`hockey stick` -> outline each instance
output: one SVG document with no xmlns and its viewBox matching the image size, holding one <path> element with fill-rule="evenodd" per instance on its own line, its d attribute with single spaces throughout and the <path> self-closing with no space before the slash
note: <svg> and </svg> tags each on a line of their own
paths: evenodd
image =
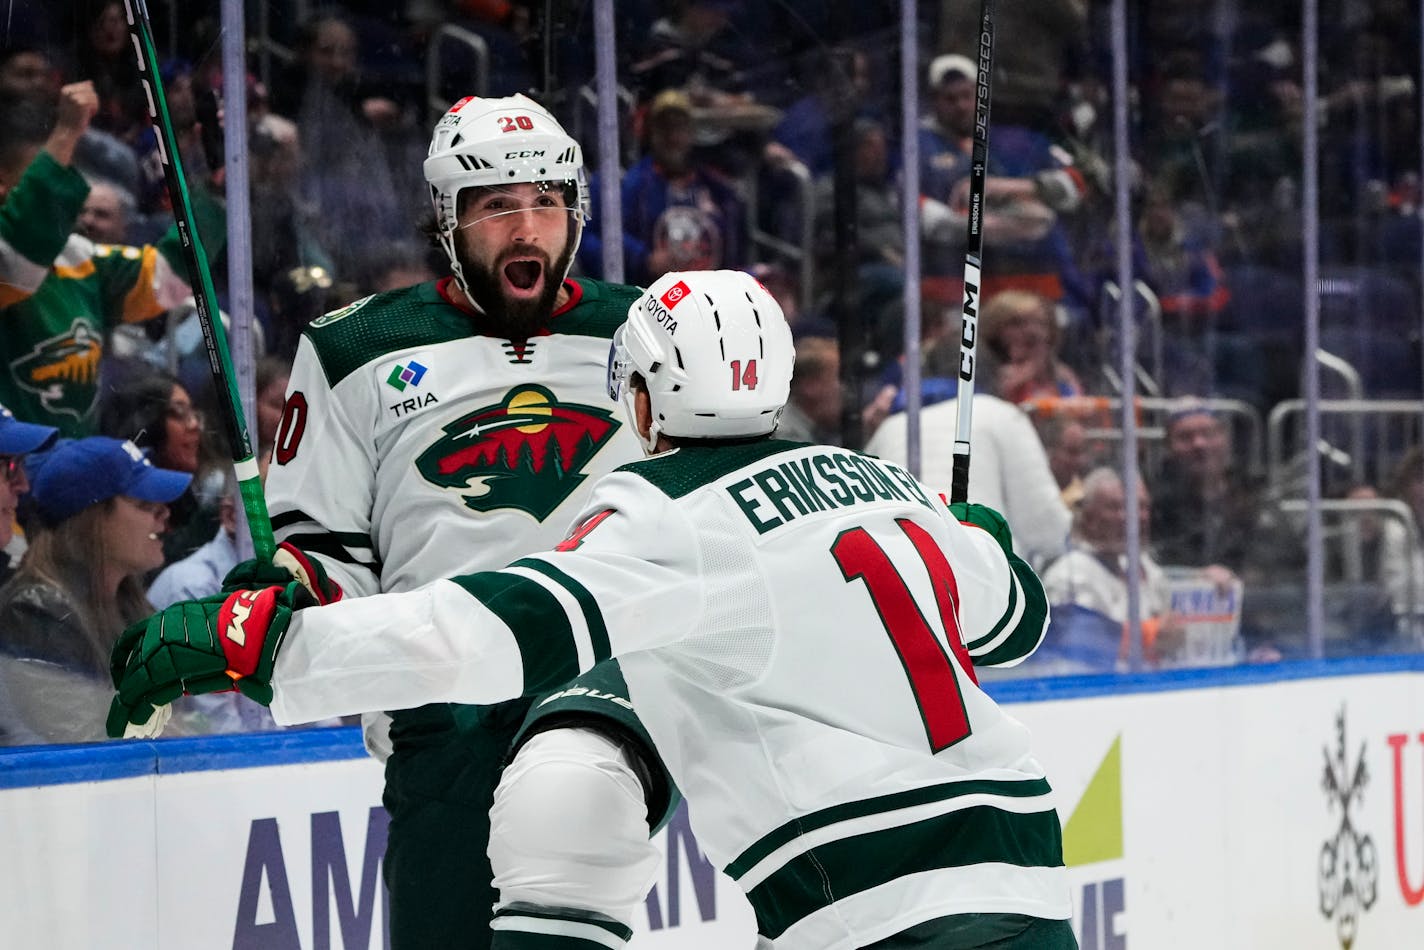
<svg viewBox="0 0 1424 950">
<path fill-rule="evenodd" d="M 956 437 L 954 442 L 950 499 L 953 504 L 967 501 L 971 444 L 972 408 L 975 385 L 977 325 L 980 300 L 985 185 L 987 172 L 990 95 L 993 43 L 992 0 L 981 0 L 981 15 L 976 80 L 976 111 L 970 174 L 969 210 L 964 270 L 963 315 L 961 337 L 959 383 L 957 398 Z"/>
<path fill-rule="evenodd" d="M 201 245 L 159 71 L 149 15 L 144 0 L 125 0 L 127 18 L 150 113 L 159 134 L 159 156 L 163 165 L 167 189 L 184 251 L 185 262 L 207 351 L 210 369 L 218 392 L 220 411 L 255 552 L 258 558 L 269 562 L 276 548 L 260 479 L 223 329 L 217 319 L 218 309 L 211 274 Z"/>
</svg>

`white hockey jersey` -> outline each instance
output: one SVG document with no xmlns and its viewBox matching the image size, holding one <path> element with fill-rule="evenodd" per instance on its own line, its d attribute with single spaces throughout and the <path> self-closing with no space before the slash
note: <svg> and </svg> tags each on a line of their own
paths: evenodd
<svg viewBox="0 0 1424 950">
<path fill-rule="evenodd" d="M 274 714 L 280 723 L 433 700 L 486 703 L 545 690 L 616 654 L 643 720 L 690 805 L 694 829 L 705 850 L 749 895 L 762 934 L 788 950 L 859 947 L 937 916 L 968 913 L 1015 913 L 1060 920 L 1071 916 L 1058 821 L 1043 771 L 1030 753 L 1028 732 L 978 688 L 970 664 L 1013 664 L 1036 649 L 1047 623 L 1047 607 L 1036 575 L 980 529 L 961 525 L 902 468 L 846 450 L 763 439 L 737 446 L 687 447 L 630 465 L 601 480 L 571 535 L 554 551 L 522 559 L 508 568 L 435 583 L 422 590 L 300 611 L 276 660 Z"/>
<path fill-rule="evenodd" d="M 479 334 L 471 315 L 451 304 L 435 281 L 369 297 L 313 321 L 301 339 L 290 378 L 287 400 L 265 487 L 275 537 L 316 557 L 350 597 L 413 589 L 434 579 L 504 566 L 515 557 L 550 547 L 563 537 L 597 477 L 643 454 L 604 387 L 610 338 L 639 292 L 637 288 L 578 279 L 567 284 L 573 295 L 552 321 L 553 331 L 522 344 Z M 388 753 L 385 717 L 368 717 L 367 744 L 381 758 Z"/>
</svg>

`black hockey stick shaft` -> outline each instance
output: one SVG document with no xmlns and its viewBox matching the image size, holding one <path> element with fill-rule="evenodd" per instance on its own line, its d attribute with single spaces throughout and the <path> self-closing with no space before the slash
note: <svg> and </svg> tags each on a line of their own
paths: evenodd
<svg viewBox="0 0 1424 950">
<path fill-rule="evenodd" d="M 987 171 L 993 41 L 992 0 L 981 0 L 980 28 L 977 47 L 976 92 L 976 107 L 970 172 L 969 205 L 964 271 L 963 309 L 956 429 L 953 457 L 950 499 L 954 503 L 967 502 L 971 443 L 973 401 L 976 373 L 976 345 L 982 281 L 981 276 Z"/>
<path fill-rule="evenodd" d="M 175 135 L 159 71 L 149 15 L 144 0 L 125 0 L 126 13 L 149 110 L 159 135 L 159 152 L 166 184 L 184 254 L 184 258 L 218 398 L 218 406 L 236 472 L 239 488 L 256 556 L 269 561 L 276 550 L 260 478 L 224 332 L 218 318 L 219 311 L 210 270 L 198 234 Z"/>
</svg>

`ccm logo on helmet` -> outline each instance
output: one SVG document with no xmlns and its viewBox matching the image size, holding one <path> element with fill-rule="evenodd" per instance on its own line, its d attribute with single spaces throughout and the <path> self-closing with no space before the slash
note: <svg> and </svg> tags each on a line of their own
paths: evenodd
<svg viewBox="0 0 1424 950">
<path fill-rule="evenodd" d="M 505 160 L 521 158 L 538 158 L 546 156 L 546 151 L 542 149 L 537 150 L 520 150 L 508 152 L 504 155 Z"/>
</svg>

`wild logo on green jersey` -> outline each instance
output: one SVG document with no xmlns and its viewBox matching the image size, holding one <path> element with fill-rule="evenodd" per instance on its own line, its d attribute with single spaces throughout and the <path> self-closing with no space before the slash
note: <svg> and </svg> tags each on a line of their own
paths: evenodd
<svg viewBox="0 0 1424 950">
<path fill-rule="evenodd" d="M 585 405 L 561 403 L 551 391 L 542 386 L 528 385 L 511 389 L 500 404 L 477 409 L 444 426 L 442 438 L 419 455 L 415 466 L 425 479 L 435 485 L 460 492 L 467 507 L 481 512 L 511 507 L 528 512 L 538 520 L 545 520 L 586 477 L 584 467 L 620 426 L 610 411 Z"/>
<path fill-rule="evenodd" d="M 16 381 L 21 387 L 35 393 L 48 411 L 82 417 L 90 410 L 97 395 L 100 339 L 86 322 L 76 320 L 67 332 L 39 342 L 25 355 L 11 362 L 11 370 Z"/>
</svg>

